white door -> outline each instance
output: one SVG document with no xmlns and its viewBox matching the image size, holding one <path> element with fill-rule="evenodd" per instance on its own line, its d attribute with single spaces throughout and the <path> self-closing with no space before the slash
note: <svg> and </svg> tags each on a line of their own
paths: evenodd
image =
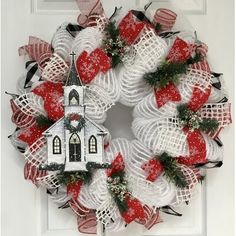
<svg viewBox="0 0 236 236">
<path fill-rule="evenodd" d="M 48 200 L 45 192 L 37 189 L 31 184 L 23 179 L 23 158 L 12 147 L 6 137 L 14 130 L 14 126 L 10 121 L 11 112 L 9 106 L 9 97 L 5 96 L 3 91 L 15 92 L 16 80 L 23 71 L 24 65 L 23 60 L 19 58 L 17 53 L 18 47 L 26 43 L 29 35 L 37 36 L 49 42 L 53 33 L 60 24 L 65 21 L 70 21 L 74 22 L 78 13 L 76 5 L 73 0 L 2 0 L 2 101 L 2 216 L 3 236 L 71 236 L 80 235 L 76 228 L 76 217 L 67 210 L 60 210 Z M 124 232 L 109 235 L 130 235 L 201 236 L 233 236 L 233 224 L 234 220 L 233 209 L 234 192 L 233 187 L 233 147 L 234 140 L 233 125 L 223 131 L 222 138 L 225 146 L 224 163 L 222 168 L 208 171 L 206 183 L 198 189 L 198 193 L 188 206 L 183 209 L 178 209 L 184 216 L 176 217 L 162 214 L 164 223 L 159 224 L 149 231 L 143 231 L 140 225 L 132 225 Z M 209 45 L 209 56 L 212 67 L 216 72 L 223 72 L 230 98 L 233 103 L 234 73 L 233 43 L 234 38 L 233 19 L 234 0 L 170 0 L 183 10 L 193 27 L 197 30 L 199 38 Z M 131 112 L 128 108 L 118 107 L 116 111 L 110 110 L 107 125 L 112 131 L 114 136 L 121 136 L 113 130 L 123 125 L 123 136 L 130 137 L 129 126 L 131 119 Z M 122 6 L 127 9 L 143 6 L 149 1 L 135 0 L 103 0 L 106 13 L 111 14 L 115 6 Z M 125 127 L 121 119 L 117 120 L 116 126 L 110 124 L 120 111 L 124 111 L 127 115 Z M 163 0 L 154 0 L 154 5 L 158 2 L 166 2 Z"/>
</svg>

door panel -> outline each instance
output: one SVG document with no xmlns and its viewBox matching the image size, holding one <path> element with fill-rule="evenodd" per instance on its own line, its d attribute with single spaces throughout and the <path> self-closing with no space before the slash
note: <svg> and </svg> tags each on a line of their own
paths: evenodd
<svg viewBox="0 0 236 236">
<path fill-rule="evenodd" d="M 76 228 L 76 217 L 68 210 L 60 209 L 49 199 L 44 190 L 37 189 L 23 179 L 23 158 L 12 147 L 6 138 L 10 133 L 9 129 L 13 131 L 15 127 L 10 121 L 9 97 L 2 95 L 2 131 L 3 135 L 2 144 L 2 174 L 4 182 L 2 183 L 3 191 L 2 195 L 3 207 L 2 212 L 3 216 L 3 236 L 10 236 L 14 235 L 21 236 L 69 236 L 80 235 Z M 193 236 L 219 236 L 224 235 L 233 236 L 233 193 L 233 143 L 234 139 L 233 126 L 223 131 L 222 140 L 225 146 L 225 159 L 223 167 L 217 170 L 209 170 L 207 179 L 203 186 L 199 186 L 193 199 L 187 207 L 175 209 L 184 215 L 181 218 L 162 214 L 164 222 L 154 227 L 149 231 L 145 231 L 141 225 L 130 225 L 126 231 L 118 233 L 107 233 L 107 235 L 120 236 L 124 234 L 128 236 L 134 235 Z M 14 0 L 2 0 L 2 17 L 3 21 L 2 28 L 2 40 L 3 44 L 2 53 L 2 91 L 15 92 L 15 86 L 17 79 L 24 70 L 24 61 L 18 57 L 17 52 L 18 47 L 26 43 L 29 35 L 37 36 L 50 42 L 52 36 L 58 26 L 65 21 L 75 22 L 78 12 L 77 7 L 73 0 L 24 0 L 20 1 Z M 197 31 L 199 39 L 209 44 L 209 58 L 213 69 L 217 72 L 223 72 L 231 101 L 233 101 L 234 75 L 233 38 L 233 0 L 228 1 L 216 0 L 172 0 L 172 2 L 183 11 L 192 25 Z M 123 9 L 140 8 L 150 1 L 136 0 L 103 0 L 104 9 L 108 15 L 112 14 L 115 6 L 123 6 Z M 119 107 L 116 111 L 110 111 L 106 123 L 107 127 L 111 130 L 113 137 L 121 137 L 117 127 L 121 126 L 118 114 L 123 111 L 127 120 L 131 120 L 131 109 Z M 163 0 L 154 0 L 152 7 L 168 4 Z M 128 124 L 123 137 L 133 138 Z M 116 126 L 112 125 L 116 119 Z"/>
</svg>

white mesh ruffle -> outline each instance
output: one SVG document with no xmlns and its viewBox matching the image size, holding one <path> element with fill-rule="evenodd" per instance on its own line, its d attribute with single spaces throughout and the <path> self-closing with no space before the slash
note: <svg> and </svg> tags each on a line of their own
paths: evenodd
<svg viewBox="0 0 236 236">
<path fill-rule="evenodd" d="M 124 227 L 125 226 L 124 221 L 122 225 L 121 223 L 122 221 L 121 216 L 119 210 L 113 200 L 107 188 L 107 179 L 106 172 L 103 170 L 99 170 L 94 173 L 94 175 L 92 181 L 89 185 L 84 185 L 82 188 L 78 199 L 81 204 L 90 209 L 96 209 L 96 214 L 98 221 L 105 225 L 106 229 L 110 231 L 117 231 Z"/>
<path fill-rule="evenodd" d="M 111 100 L 114 102 L 115 102 L 119 99 L 120 95 L 120 85 L 118 79 L 114 70 L 113 69 L 109 69 L 105 74 L 101 72 L 95 77 L 91 84 L 94 85 L 98 86 L 102 88 L 109 98 Z"/>
<path fill-rule="evenodd" d="M 42 98 L 41 97 L 34 94 L 35 93 L 28 92 L 30 93 L 25 93 L 21 95 L 14 100 L 15 103 L 19 108 L 22 112 L 28 115 L 32 116 L 41 115 L 39 114 L 45 115 L 45 111 L 43 106 L 44 102 Z"/>
<path fill-rule="evenodd" d="M 49 172 L 48 174 L 42 177 L 37 178 L 37 181 L 38 185 L 43 186 L 45 186 L 50 189 L 55 189 L 59 187 L 60 187 L 60 185 L 59 181 L 57 177 L 57 173 L 55 172 Z"/>
<path fill-rule="evenodd" d="M 174 201 L 169 205 L 178 205 L 190 201 L 192 197 L 195 192 L 195 187 L 198 183 L 198 181 L 197 176 L 195 171 L 187 166 L 183 165 L 181 165 L 181 170 L 185 177 L 186 182 L 187 180 L 188 186 L 184 188 L 176 188 L 176 192 Z"/>
<path fill-rule="evenodd" d="M 141 167 L 144 163 L 153 158 L 153 153 L 148 149 L 138 140 L 133 140 L 131 144 L 132 148 L 132 153 L 126 160 L 128 180 L 129 188 L 132 192 L 133 196 L 140 200 L 144 203 L 151 207 L 152 206 L 158 207 L 168 205 L 171 203 L 175 196 L 175 191 L 176 187 L 171 183 L 167 181 L 163 175 L 159 176 L 155 182 L 151 182 L 146 180 L 146 173 Z"/>
<path fill-rule="evenodd" d="M 24 153 L 24 156 L 25 158 L 28 162 L 29 163 L 38 168 L 42 164 L 47 160 L 47 150 L 46 141 L 45 137 L 41 136 L 38 140 L 35 141 L 32 145 L 27 147 Z"/>
<path fill-rule="evenodd" d="M 166 54 L 167 49 L 167 45 L 165 44 L 164 40 L 159 37 L 151 30 L 145 30 L 138 42 L 134 47 L 136 53 L 134 54 L 135 58 L 132 65 L 129 63 L 123 67 L 121 73 L 120 71 L 119 76 L 121 87 L 121 91 L 120 102 L 125 105 L 130 106 L 134 106 L 152 91 L 151 87 L 147 84 L 143 78 L 144 74 L 152 71 L 161 63 L 164 58 Z"/>
<path fill-rule="evenodd" d="M 136 118 L 133 122 L 132 127 L 135 137 L 139 140 L 145 144 L 145 146 L 149 148 L 155 153 L 159 151 L 167 151 L 170 155 L 174 156 L 178 156 L 184 153 L 186 153 L 186 136 L 180 128 L 174 128 L 169 127 L 164 124 L 167 119 L 163 120 L 164 119 L 151 119 L 147 120 L 140 118 Z"/>
<path fill-rule="evenodd" d="M 229 103 L 206 103 L 200 110 L 201 119 L 202 118 L 215 119 L 218 121 L 220 127 L 225 127 L 231 123 L 231 104 Z"/>
<path fill-rule="evenodd" d="M 54 50 L 54 52 L 64 59 L 65 61 L 69 61 L 70 52 L 71 52 L 72 43 L 74 38 L 71 35 L 66 29 L 66 28 L 68 24 L 69 23 L 65 22 L 58 28 L 54 35 L 52 39 L 52 46 Z"/>
<path fill-rule="evenodd" d="M 154 153 L 157 153 L 166 151 L 171 155 L 175 157 L 182 156 L 189 156 L 189 150 L 187 142 L 187 135 L 175 124 L 175 120 L 173 120 L 173 124 L 170 124 L 171 120 L 167 118 L 157 119 L 151 119 L 147 120 L 140 118 L 136 118 L 133 122 L 132 127 L 135 137 Z M 207 152 L 206 159 L 212 161 L 221 160 L 223 151 L 222 147 L 219 147 L 215 141 L 209 136 L 202 133 L 204 139 L 206 144 L 206 150 Z M 176 128 L 173 127 L 176 126 Z"/>
<path fill-rule="evenodd" d="M 50 59 L 45 67 L 42 72 L 42 78 L 48 81 L 55 82 L 62 82 L 66 80 L 67 75 L 69 68 L 69 67 L 62 57 L 57 54 L 58 53 L 53 53 L 52 57 L 50 57 Z"/>
<path fill-rule="evenodd" d="M 87 87 L 86 95 L 85 99 L 86 107 L 86 112 L 91 119 L 100 124 L 104 122 L 106 118 L 106 111 L 119 99 L 120 95 L 120 87 L 119 82 L 116 77 L 116 75 L 113 69 L 111 69 L 104 73 L 101 72 L 97 74 L 93 80 Z M 88 52 L 89 54 L 97 48 L 101 46 L 102 41 L 103 37 L 103 33 L 101 31 L 98 27 L 88 27 L 77 34 L 72 45 L 72 49 L 75 53 L 77 57 L 84 51 Z"/>
<path fill-rule="evenodd" d="M 102 170 L 97 170 L 94 174 L 92 181 L 90 184 L 82 187 L 79 197 L 79 201 L 86 207 L 89 208 L 96 209 L 96 215 L 98 220 L 104 224 L 107 230 L 112 231 L 117 231 L 122 229 L 125 227 L 125 223 L 122 218 L 119 210 L 111 196 L 107 187 L 107 178 L 106 171 Z M 118 139 L 110 142 L 109 146 L 105 152 L 105 158 L 107 162 L 111 163 L 118 154 L 120 152 L 122 156 L 128 158 L 130 150 L 130 146 L 128 141 L 124 139 Z"/>
<path fill-rule="evenodd" d="M 72 50 L 77 56 L 78 57 L 83 51 L 87 51 L 90 55 L 90 53 L 101 45 L 103 37 L 102 32 L 96 27 L 88 27 L 78 33 L 73 42 L 72 46 Z"/>
<path fill-rule="evenodd" d="M 71 196 L 67 194 L 66 188 L 61 186 L 56 190 L 52 191 L 52 193 L 48 195 L 50 199 L 52 199 L 55 204 L 62 206 L 66 204 L 71 198 Z"/>
</svg>

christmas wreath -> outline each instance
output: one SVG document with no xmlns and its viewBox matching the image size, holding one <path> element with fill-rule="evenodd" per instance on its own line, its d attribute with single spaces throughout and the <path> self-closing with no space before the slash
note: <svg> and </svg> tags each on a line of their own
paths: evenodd
<svg viewBox="0 0 236 236">
<path fill-rule="evenodd" d="M 65 128 L 69 130 L 71 133 L 79 131 L 84 127 L 85 123 L 85 119 L 78 114 L 76 113 L 72 113 L 68 115 L 65 118 L 65 123 L 64 121 Z M 71 123 L 74 122 L 74 125 Z"/>
<path fill-rule="evenodd" d="M 82 1 L 76 0 L 82 13 L 77 18 L 78 24 L 64 23 L 57 29 L 50 44 L 31 35 L 28 44 L 19 48 L 19 54 L 27 57 L 25 76 L 21 77 L 17 83 L 17 94 L 11 94 L 12 121 L 18 126 L 10 138 L 12 143 L 23 155 L 26 161 L 24 171 L 25 179 L 30 180 L 38 187 L 45 186 L 52 199 L 61 207 L 70 207 L 77 217 L 79 231 L 85 233 L 96 233 L 97 222 L 101 222 L 106 230 L 117 231 L 124 229 L 131 221 L 142 224 L 148 229 L 161 221 L 161 213 L 181 215 L 174 210 L 175 206 L 189 202 L 193 194 L 196 185 L 203 180 L 202 169 L 222 166 L 223 150 L 219 135 L 222 129 L 231 123 L 230 105 L 228 101 L 221 73 L 216 73 L 211 70 L 207 60 L 208 46 L 197 39 L 196 33 L 178 30 L 178 15 L 169 9 L 159 8 L 152 13 L 146 5 L 144 11 L 131 10 L 126 13 L 116 7 L 113 15 L 108 19 L 99 0 Z M 131 141 L 122 138 L 112 139 L 108 131 L 103 125 L 108 110 L 118 101 L 124 105 L 134 107 L 132 129 L 136 139 Z"/>
</svg>

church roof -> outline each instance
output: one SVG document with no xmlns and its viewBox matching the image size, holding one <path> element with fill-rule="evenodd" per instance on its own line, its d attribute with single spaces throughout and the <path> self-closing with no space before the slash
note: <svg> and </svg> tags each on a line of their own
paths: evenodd
<svg viewBox="0 0 236 236">
<path fill-rule="evenodd" d="M 52 131 L 56 128 L 58 131 L 58 126 L 60 126 L 64 131 L 64 119 L 66 118 L 62 117 L 45 131 L 44 130 L 43 135 L 47 136 L 48 135 L 50 136 Z M 90 124 L 96 127 L 100 132 L 100 134 L 106 135 L 107 133 L 107 131 L 102 127 L 90 119 L 86 116 L 84 117 L 86 121 L 90 122 Z M 84 129 L 86 129 L 88 125 L 84 127 L 86 128 Z"/>
<path fill-rule="evenodd" d="M 71 55 L 71 65 L 69 74 L 67 79 L 65 87 L 66 86 L 76 85 L 79 86 L 83 86 L 83 84 L 77 72 L 74 59 L 75 55 L 75 53 L 73 52 L 69 55 Z"/>
</svg>

